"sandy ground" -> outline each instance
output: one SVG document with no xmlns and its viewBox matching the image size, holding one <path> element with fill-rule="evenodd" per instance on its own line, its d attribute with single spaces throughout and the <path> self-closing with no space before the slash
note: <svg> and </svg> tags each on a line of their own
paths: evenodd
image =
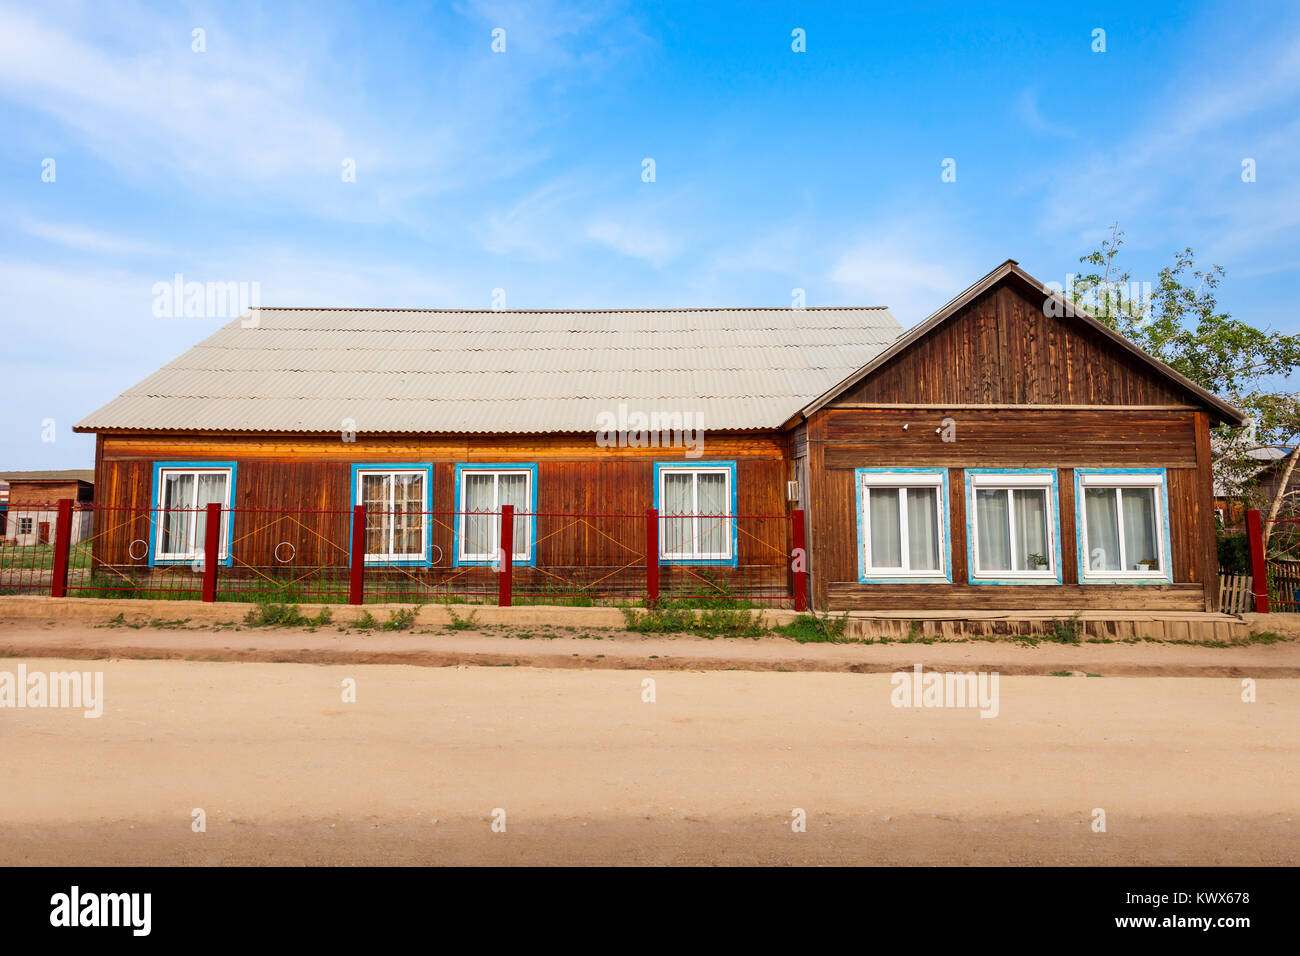
<svg viewBox="0 0 1300 956">
<path fill-rule="evenodd" d="M 737 863 L 1056 863 L 1293 864 L 1300 855 L 1300 679 L 1259 680 L 1256 703 L 1243 703 L 1238 679 L 1002 677 L 999 717 L 982 720 L 974 710 L 892 708 L 887 674 L 715 672 L 126 661 L 99 662 L 6 658 L 0 671 L 102 669 L 107 703 L 99 720 L 65 709 L 1 709 L 0 864 Z M 191 831 L 193 808 L 206 811 L 207 832 Z M 791 830 L 793 808 L 807 812 L 806 833 Z M 1092 832 L 1093 808 L 1105 809 L 1107 832 Z M 342 701 L 344 680 L 356 680 L 356 703 Z M 492 831 L 494 809 L 505 810 L 506 832 Z M 646 677 L 655 680 L 655 703 L 641 700 Z"/>
<path fill-rule="evenodd" d="M 1222 647 L 1164 643 L 1062 644 L 1044 641 L 1032 646 L 1006 641 L 865 644 L 801 644 L 781 637 L 708 639 L 686 635 L 651 636 L 609 629 L 493 628 L 467 631 L 415 632 L 341 632 L 333 626 L 317 629 L 108 627 L 74 622 L 0 621 L 0 655 L 97 659 L 119 658 L 350 664 L 501 665 L 591 669 L 812 671 L 887 674 L 919 664 L 936 668 L 996 670 L 1003 675 L 1048 675 L 1064 670 L 1107 676 L 1300 677 L 1300 641 Z"/>
</svg>

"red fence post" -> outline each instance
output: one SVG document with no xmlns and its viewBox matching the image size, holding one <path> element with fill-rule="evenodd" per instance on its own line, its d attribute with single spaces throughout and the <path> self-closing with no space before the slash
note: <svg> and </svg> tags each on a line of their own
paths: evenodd
<svg viewBox="0 0 1300 956">
<path fill-rule="evenodd" d="M 807 565 L 805 519 L 805 512 L 801 509 L 795 509 L 792 513 L 792 539 L 791 568 L 793 572 L 794 609 L 801 612 L 807 610 Z"/>
<path fill-rule="evenodd" d="M 1255 609 L 1257 613 L 1268 613 L 1270 609 L 1267 581 L 1261 518 L 1259 510 L 1253 509 L 1247 511 L 1247 528 L 1252 577 L 1252 589 L 1255 600 Z"/>
<path fill-rule="evenodd" d="M 658 519 L 658 509 L 651 508 L 646 510 L 646 575 L 647 607 L 654 607 L 657 603 L 659 598 Z"/>
<path fill-rule="evenodd" d="M 54 537 L 54 551 L 52 559 L 52 575 L 50 596 L 57 598 L 66 597 L 72 520 L 72 499 L 64 499 L 57 501 L 57 521 Z"/>
<path fill-rule="evenodd" d="M 202 601 L 210 603 L 215 602 L 221 534 L 221 515 L 222 507 L 220 503 L 209 503 L 206 507 L 204 554 L 202 585 Z"/>
<path fill-rule="evenodd" d="M 499 581 L 499 607 L 511 607 L 512 599 L 511 587 L 512 583 L 513 549 L 514 505 L 503 505 L 501 511 L 501 525 L 499 547 L 500 558 Z"/>
<path fill-rule="evenodd" d="M 363 604 L 366 525 L 366 517 L 364 505 L 357 504 L 353 507 L 350 555 L 350 576 L 349 603 L 354 606 Z"/>
</svg>

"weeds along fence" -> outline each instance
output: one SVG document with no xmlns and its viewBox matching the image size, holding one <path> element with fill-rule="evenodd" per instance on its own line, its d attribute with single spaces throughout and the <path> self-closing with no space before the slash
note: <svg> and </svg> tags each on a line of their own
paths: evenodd
<svg viewBox="0 0 1300 956">
<path fill-rule="evenodd" d="M 672 602 L 807 608 L 803 512 L 775 515 L 678 515 L 649 510 L 638 514 L 518 511 L 507 505 L 493 512 L 354 509 L 278 510 L 208 506 L 194 509 L 131 508 L 77 503 L 65 499 L 47 508 L 54 520 L 46 541 L 8 534 L 0 539 L 0 594 L 311 603 L 372 603 L 615 604 L 638 605 Z"/>
</svg>

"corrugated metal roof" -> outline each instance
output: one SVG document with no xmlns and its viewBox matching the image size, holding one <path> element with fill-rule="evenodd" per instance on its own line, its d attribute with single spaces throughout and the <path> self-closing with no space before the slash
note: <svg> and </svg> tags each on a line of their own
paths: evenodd
<svg viewBox="0 0 1300 956">
<path fill-rule="evenodd" d="M 886 308 L 644 310 L 640 311 L 501 311 L 262 308 L 230 323 L 74 426 L 76 430 L 132 429 L 334 433 L 353 427 L 358 433 L 491 433 L 594 432 L 604 412 L 691 413 L 708 430 L 777 428 L 809 402 L 886 349 L 903 330 Z"/>
</svg>

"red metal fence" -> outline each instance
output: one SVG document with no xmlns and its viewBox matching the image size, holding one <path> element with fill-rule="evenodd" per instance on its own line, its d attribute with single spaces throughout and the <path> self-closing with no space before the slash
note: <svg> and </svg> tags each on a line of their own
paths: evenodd
<svg viewBox="0 0 1300 956">
<path fill-rule="evenodd" d="M 641 514 L 528 512 L 504 505 L 498 512 L 381 511 L 359 505 L 349 510 L 282 510 L 227 508 L 215 503 L 199 509 L 124 508 L 64 501 L 28 509 L 55 526 L 51 542 L 17 530 L 36 526 L 36 521 L 10 522 L 0 542 L 0 593 L 69 596 L 268 601 L 305 603 L 430 602 L 518 604 L 653 604 L 668 601 L 807 607 L 804 515 L 662 515 L 652 508 Z"/>
<path fill-rule="evenodd" d="M 1300 518 L 1276 518 L 1271 529 L 1267 550 L 1263 536 L 1263 522 L 1259 510 L 1249 510 L 1247 514 L 1247 533 L 1250 557 L 1253 600 L 1253 610 L 1260 613 L 1300 610 Z"/>
</svg>

